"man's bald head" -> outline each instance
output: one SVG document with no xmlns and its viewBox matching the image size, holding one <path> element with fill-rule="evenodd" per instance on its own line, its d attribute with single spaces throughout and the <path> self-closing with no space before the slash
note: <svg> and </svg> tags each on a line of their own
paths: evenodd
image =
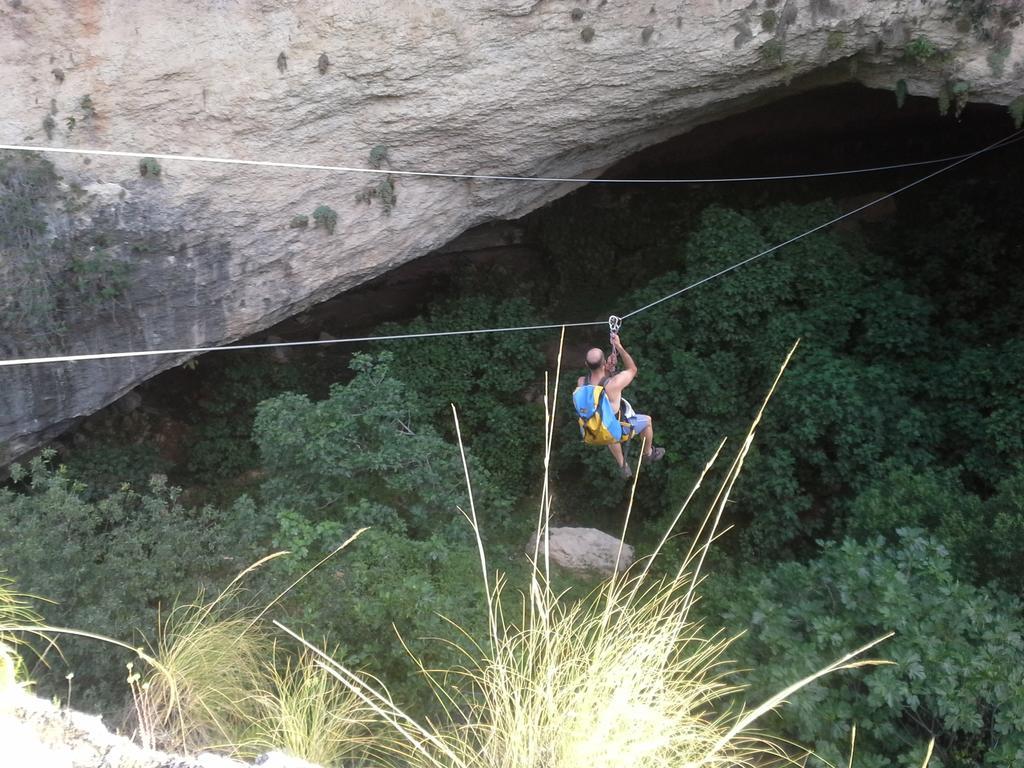
<svg viewBox="0 0 1024 768">
<path fill-rule="evenodd" d="M 599 370 L 604 365 L 605 359 L 603 351 L 598 348 L 593 348 L 588 351 L 586 358 L 586 363 L 589 369 L 593 371 Z"/>
</svg>

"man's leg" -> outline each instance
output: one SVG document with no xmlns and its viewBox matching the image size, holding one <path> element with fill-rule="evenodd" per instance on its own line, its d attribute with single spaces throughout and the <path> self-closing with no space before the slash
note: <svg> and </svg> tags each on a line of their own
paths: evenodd
<svg viewBox="0 0 1024 768">
<path fill-rule="evenodd" d="M 621 467 L 624 463 L 624 457 L 621 444 L 616 443 L 608 446 L 609 450 L 616 462 Z"/>
<path fill-rule="evenodd" d="M 624 456 L 622 445 L 617 443 L 608 446 L 609 449 L 619 468 L 619 472 L 624 478 L 628 478 L 632 477 L 632 470 L 626 462 Z"/>
<path fill-rule="evenodd" d="M 653 461 L 659 461 L 665 454 L 664 448 L 654 448 L 654 442 L 653 423 L 651 417 L 646 415 L 638 414 L 629 420 L 633 424 L 636 435 L 633 439 L 642 439 L 644 442 L 644 458 Z"/>
</svg>

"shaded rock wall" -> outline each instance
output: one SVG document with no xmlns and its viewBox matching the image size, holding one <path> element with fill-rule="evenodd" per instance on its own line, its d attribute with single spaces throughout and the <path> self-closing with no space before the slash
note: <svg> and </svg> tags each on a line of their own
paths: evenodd
<svg viewBox="0 0 1024 768">
<path fill-rule="evenodd" d="M 8 0 L 0 5 L 0 70 L 5 93 L 0 102 L 0 141 L 365 166 L 378 145 L 395 168 L 500 174 L 590 176 L 638 150 L 699 125 L 797 91 L 849 79 L 891 89 L 902 79 L 909 92 L 1007 104 L 1023 93 L 1024 48 L 1016 0 L 982 18 L 959 18 L 948 3 L 911 0 L 680 0 L 645 3 L 616 0 L 325 0 L 321 2 L 190 0 Z M 388 212 L 378 177 L 164 162 L 159 177 L 140 175 L 136 160 L 54 156 L 62 190 L 82 188 L 81 210 L 52 214 L 45 235 L 56 239 L 64 226 L 78 232 L 107 229 L 104 257 L 131 268 L 129 283 L 112 298 L 67 308 L 63 327 L 34 332 L 0 315 L 0 356 L 217 345 L 241 338 L 447 243 L 470 226 L 519 216 L 571 190 L 574 185 L 395 178 L 396 205 Z M 183 358 L 153 358 L 0 369 L 0 465 Z M 289 225 L 324 204 L 337 212 L 336 231 Z"/>
</svg>

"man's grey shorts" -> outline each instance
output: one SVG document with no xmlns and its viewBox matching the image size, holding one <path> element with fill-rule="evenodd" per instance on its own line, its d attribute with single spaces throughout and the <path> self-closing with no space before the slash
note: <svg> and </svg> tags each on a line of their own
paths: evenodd
<svg viewBox="0 0 1024 768">
<path fill-rule="evenodd" d="M 647 415 L 639 414 L 635 414 L 627 419 L 632 426 L 635 434 L 641 434 L 651 423 L 651 418 Z"/>
</svg>

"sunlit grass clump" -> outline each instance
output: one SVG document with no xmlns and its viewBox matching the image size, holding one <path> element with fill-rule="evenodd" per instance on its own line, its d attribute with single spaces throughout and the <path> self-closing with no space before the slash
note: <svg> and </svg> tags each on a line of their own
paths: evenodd
<svg viewBox="0 0 1024 768">
<path fill-rule="evenodd" d="M 12 689 L 22 683 L 25 677 L 25 667 L 18 649 L 23 651 L 27 646 L 25 634 L 35 635 L 45 639 L 42 629 L 42 619 L 32 607 L 32 596 L 21 593 L 15 589 L 13 580 L 0 574 L 0 693 Z"/>
<path fill-rule="evenodd" d="M 134 701 L 139 738 L 144 745 L 189 754 L 210 750 L 250 759 L 271 751 L 282 751 L 316 764 L 333 766 L 348 758 L 362 756 L 367 751 L 367 710 L 362 701 L 328 674 L 318 660 L 305 651 L 293 652 L 281 646 L 263 617 L 289 590 L 258 610 L 245 600 L 240 581 L 263 563 L 287 553 L 275 553 L 240 573 L 219 596 L 176 606 L 159 628 L 157 642 L 149 652 L 140 652 L 144 668 L 129 675 Z M 294 585 L 351 542 L 359 532 L 295 581 Z"/>
</svg>

